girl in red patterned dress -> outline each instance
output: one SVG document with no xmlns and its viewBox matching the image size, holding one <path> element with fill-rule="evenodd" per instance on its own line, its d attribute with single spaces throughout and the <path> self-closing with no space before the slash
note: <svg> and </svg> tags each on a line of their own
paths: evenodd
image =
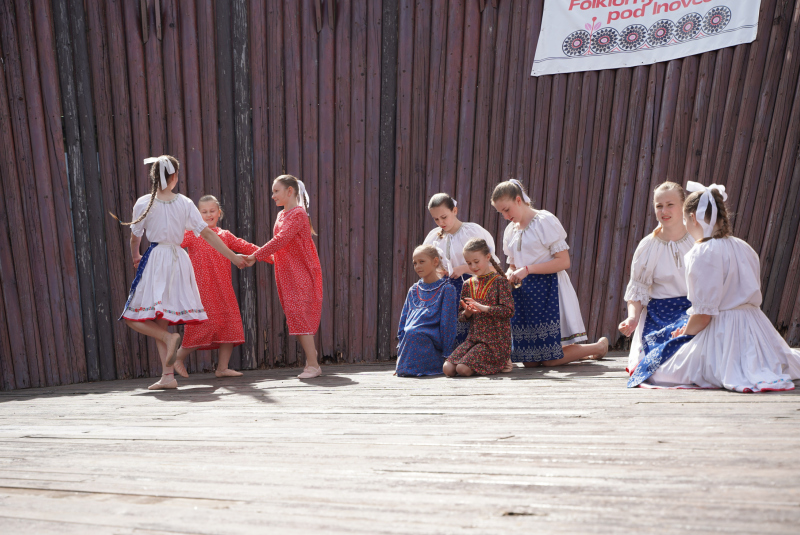
<svg viewBox="0 0 800 535">
<path fill-rule="evenodd" d="M 193 232 L 186 230 L 181 247 L 187 249 L 191 260 L 201 298 L 208 316 L 208 321 L 202 324 L 186 326 L 182 345 L 177 354 L 174 369 L 180 376 L 189 377 L 183 361 L 192 351 L 219 349 L 219 360 L 215 372 L 216 377 L 231 377 L 242 376 L 240 372 L 228 368 L 233 347 L 244 343 L 244 334 L 240 311 L 232 285 L 230 263 L 203 240 L 195 236 Z M 206 195 L 199 200 L 198 208 L 204 220 L 212 231 L 219 236 L 223 243 L 234 252 L 250 255 L 257 251 L 258 247 L 217 226 L 218 222 L 224 215 L 219 202 L 213 195 Z"/>
<path fill-rule="evenodd" d="M 258 260 L 273 263 L 275 267 L 275 275 L 279 298 L 285 314 L 290 334 L 298 337 L 306 356 L 306 365 L 303 372 L 298 377 L 302 379 L 317 377 L 322 373 L 318 362 L 314 339 L 320 323 L 323 293 L 321 268 L 316 248 L 312 239 L 315 234 L 307 213 L 309 198 L 302 181 L 290 175 L 281 175 L 275 179 L 272 189 L 272 197 L 277 206 L 283 207 L 276 220 L 272 239 L 248 258 L 248 264 L 252 265 Z"/>
<path fill-rule="evenodd" d="M 469 330 L 466 341 L 459 345 L 447 359 L 443 367 L 444 373 L 448 376 L 492 375 L 502 371 L 511 354 L 511 319 L 515 311 L 514 302 L 508 280 L 493 257 L 486 241 L 480 238 L 473 238 L 466 243 L 463 250 L 466 263 L 475 276 L 464 283 L 462 288 L 459 321 L 469 322 Z"/>
</svg>

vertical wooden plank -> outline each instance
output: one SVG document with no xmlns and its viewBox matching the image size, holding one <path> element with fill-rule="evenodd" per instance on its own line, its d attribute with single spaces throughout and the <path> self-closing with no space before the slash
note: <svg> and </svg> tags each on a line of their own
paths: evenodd
<svg viewBox="0 0 800 535">
<path fill-rule="evenodd" d="M 630 263 L 635 245 L 627 243 L 634 201 L 637 196 L 647 197 L 647 191 L 635 190 L 638 164 L 639 150 L 644 124 L 645 101 L 647 93 L 648 67 L 640 66 L 633 69 L 628 110 L 627 125 L 625 129 L 625 138 L 616 203 L 617 207 L 609 260 L 608 277 L 604 282 L 605 290 L 605 300 L 600 335 L 607 336 L 613 345 L 620 336 L 616 328 L 619 321 L 624 302 L 622 298 L 624 293 L 623 285 L 627 283 L 623 278 L 626 265 Z M 625 254 L 626 249 L 630 254 Z"/>
<path fill-rule="evenodd" d="M 273 206 L 271 195 L 272 180 L 277 176 L 272 174 L 270 167 L 269 83 L 267 61 L 267 6 L 262 0 L 251 0 L 250 5 L 250 14 L 249 21 L 252 123 L 252 171 L 254 204 L 257 209 L 254 214 L 254 234 L 256 243 L 262 245 L 270 239 L 273 218 L 277 211 Z M 257 348 L 254 366 L 265 364 L 270 367 L 281 361 L 282 349 L 285 339 L 283 320 L 275 311 L 274 305 L 272 266 L 258 265 L 255 271 L 256 289 L 256 312 L 258 337 L 254 342 Z"/>
<path fill-rule="evenodd" d="M 570 73 L 567 77 L 567 84 L 565 93 L 565 106 L 561 142 L 562 147 L 561 154 L 561 160 L 558 165 L 559 171 L 556 189 L 557 198 L 555 215 L 559 218 L 568 235 L 568 243 L 573 243 L 571 221 L 571 206 L 576 200 L 573 181 L 578 177 L 575 173 L 575 162 L 578 139 L 580 112 L 581 82 L 583 77 L 581 73 Z"/>
<path fill-rule="evenodd" d="M 446 43 L 443 107 L 443 118 L 440 172 L 439 189 L 453 196 L 457 195 L 456 190 L 456 180 L 458 168 L 459 115 L 461 96 L 462 63 L 465 7 L 463 2 L 452 1 L 447 4 Z"/>
<path fill-rule="evenodd" d="M 494 237 L 499 235 L 501 223 L 506 223 L 490 203 L 491 195 L 495 186 L 503 176 L 502 170 L 504 147 L 504 135 L 508 93 L 509 75 L 511 68 L 509 64 L 509 52 L 511 45 L 512 34 L 511 30 L 512 2 L 503 2 L 496 11 L 496 39 L 494 45 L 494 66 L 491 85 L 492 100 L 491 111 L 491 118 L 489 122 L 488 158 L 487 162 L 484 188 L 485 194 L 483 201 L 484 216 L 482 224 Z M 506 261 L 501 246 L 497 252 L 501 262 Z"/>
<path fill-rule="evenodd" d="M 162 12 L 162 63 L 166 109 L 167 141 L 169 153 L 176 157 L 182 164 L 184 170 L 178 183 L 178 190 L 189 195 L 190 189 L 194 187 L 189 176 L 196 172 L 197 165 L 193 156 L 193 164 L 190 168 L 186 159 L 186 144 L 184 126 L 184 112 L 180 38 L 180 23 L 177 0 L 161 0 Z"/>
<path fill-rule="evenodd" d="M 109 54 L 106 32 L 101 30 L 106 27 L 104 8 L 105 4 L 97 0 L 87 1 L 88 13 L 89 58 L 91 63 L 93 104 L 95 112 L 100 170 L 99 183 L 102 193 L 102 206 L 106 212 L 114 212 L 124 218 L 130 214 L 121 214 L 117 201 L 119 197 L 116 176 L 116 155 L 109 60 Z M 108 265 L 111 302 L 114 308 L 121 307 L 126 301 L 128 291 L 126 277 L 126 264 L 130 263 L 130 256 L 123 244 L 123 233 L 121 225 L 109 218 L 105 228 L 105 238 L 108 251 Z M 131 362 L 130 349 L 130 332 L 123 322 L 112 322 L 114 333 L 114 353 L 110 355 L 101 355 L 106 359 L 101 358 L 101 379 L 107 380 L 116 378 L 116 371 L 125 372 L 127 363 Z M 130 231 L 125 227 L 124 236 L 128 237 Z M 87 179 L 87 191 L 92 187 Z"/>
<path fill-rule="evenodd" d="M 724 117 L 725 103 L 728 91 L 734 55 L 736 48 L 729 47 L 717 51 L 711 91 L 708 108 L 707 123 L 704 129 L 704 138 L 697 177 L 697 181 L 704 184 L 711 184 L 716 160 L 716 156 L 720 141 Z"/>
<path fill-rule="evenodd" d="M 349 209 L 350 213 L 349 274 L 349 344 L 348 362 L 364 361 L 364 290 L 365 228 L 366 128 L 367 34 L 367 4 L 356 1 L 352 5 L 351 36 L 351 71 L 350 126 L 351 142 L 350 153 L 351 169 Z"/>
<path fill-rule="evenodd" d="M 675 111 L 673 118 L 672 137 L 666 178 L 677 183 L 682 182 L 686 161 L 687 144 L 689 140 L 697 81 L 699 61 L 698 56 L 691 56 L 683 59 L 683 61 Z"/>
<path fill-rule="evenodd" d="M 537 77 L 533 133 L 533 140 L 528 190 L 534 207 L 544 208 L 543 196 L 546 173 L 548 133 L 550 118 L 551 89 L 553 82 L 553 75 Z"/>
<path fill-rule="evenodd" d="M 114 369 L 115 337 L 119 333 L 127 334 L 117 323 L 114 315 L 122 303 L 111 303 L 112 297 L 116 295 L 110 286 L 109 265 L 109 245 L 106 238 L 107 233 L 106 224 L 113 226 L 108 235 L 114 240 L 113 228 L 119 231 L 116 221 L 109 219 L 104 208 L 98 161 L 95 115 L 91 78 L 92 74 L 87 42 L 86 19 L 83 1 L 70 0 L 69 11 L 75 70 L 75 81 L 86 197 L 93 268 L 92 272 L 98 336 L 99 358 L 97 363 L 87 363 L 88 380 L 111 379 L 115 377 Z"/>
<path fill-rule="evenodd" d="M 653 166 L 653 174 L 657 177 L 667 177 L 669 169 L 669 158 L 673 137 L 672 133 L 675 123 L 675 113 L 677 108 L 681 74 L 682 60 L 672 60 L 667 65 L 659 117 Z"/>
<path fill-rule="evenodd" d="M 446 68 L 447 14 L 447 0 L 433 0 L 431 14 L 430 39 L 430 62 L 427 92 L 428 109 L 427 126 L 427 142 L 425 182 L 426 186 L 423 201 L 426 202 L 434 194 L 441 191 L 442 149 L 444 138 L 448 137 L 444 130 L 444 93 Z M 423 221 L 426 214 L 423 213 Z"/>
<path fill-rule="evenodd" d="M 238 213 L 237 204 L 235 134 L 234 87 L 231 2 L 215 2 L 214 22 L 216 34 L 216 82 L 218 117 L 219 174 L 220 178 L 219 192 L 221 204 L 226 211 L 226 215 L 222 223 L 225 228 L 238 235 L 237 217 Z M 241 369 L 241 346 L 236 346 L 231 357 L 231 366 L 235 369 Z M 233 270 L 232 275 L 233 287 L 241 306 L 243 304 L 239 289 L 239 270 Z"/>
<path fill-rule="evenodd" d="M 788 99 L 784 96 L 787 89 L 793 87 L 796 79 L 796 55 L 798 51 L 795 38 L 792 45 L 795 49 L 785 53 L 790 33 L 793 19 L 794 1 L 784 0 L 778 2 L 769 49 L 754 122 L 747 162 L 744 172 L 738 218 L 734 231 L 738 235 L 747 235 L 748 242 L 757 250 L 761 249 L 763 225 L 755 225 L 757 232 L 751 224 L 758 202 L 758 214 L 762 219 L 769 208 L 766 204 L 767 195 L 758 196 L 763 182 L 763 189 L 771 192 L 774 188 L 775 174 L 763 174 L 763 167 L 774 117 L 780 132 L 783 128 L 778 125 L 785 124 L 785 117 L 775 116 L 772 111 L 784 111 L 776 97 L 784 95 L 783 101 L 788 108 Z M 794 76 L 782 84 L 783 66 L 788 67 Z"/>
<path fill-rule="evenodd" d="M 334 160 L 335 126 L 335 53 L 334 32 L 329 22 L 333 16 L 330 2 L 325 2 L 323 26 L 319 36 L 319 197 L 321 202 L 325 201 L 325 206 L 320 206 L 319 237 L 320 248 L 319 252 L 322 265 L 330 266 L 334 265 L 334 245 L 335 233 L 333 213 L 335 204 L 334 191 L 335 164 Z M 321 325 L 322 354 L 335 359 L 334 334 L 334 307 L 336 299 L 334 281 L 335 273 L 333 268 L 323 271 L 323 309 Z"/>
<path fill-rule="evenodd" d="M 23 181 L 28 181 L 26 188 L 32 189 L 38 198 L 38 213 L 45 257 L 52 260 L 46 264 L 48 291 L 56 346 L 50 377 L 52 384 L 62 384 L 70 382 L 69 364 L 72 360 L 73 351 L 66 314 L 67 306 L 61 273 L 66 267 L 61 264 L 61 249 L 58 231 L 58 222 L 53 196 L 53 187 L 61 182 L 58 177 L 54 179 L 50 163 L 49 137 L 45 116 L 44 99 L 41 82 L 41 64 L 38 57 L 31 6 L 26 2 L 18 2 L 16 8 L 17 26 L 23 82 L 26 96 L 27 116 L 30 137 L 31 157 L 30 168 L 34 171 L 19 174 Z M 57 88 L 58 83 L 54 72 L 47 79 L 51 87 Z M 56 95 L 54 104 L 60 119 L 60 106 Z M 63 137 L 59 157 L 63 158 Z M 75 269 L 73 257 L 70 268 Z M 61 130 L 59 123 L 58 132 L 60 138 Z M 70 225 L 68 218 L 63 224 Z"/>
<path fill-rule="evenodd" d="M 397 73 L 396 132 L 395 140 L 396 162 L 394 170 L 394 242 L 392 289 L 391 344 L 391 355 L 396 355 L 396 334 L 400 315 L 407 290 L 406 281 L 410 260 L 408 253 L 409 243 L 409 223 L 408 219 L 410 184 L 412 180 L 412 100 L 413 70 L 414 4 L 409 0 L 399 0 Z"/>
<path fill-rule="evenodd" d="M 543 188 L 542 202 L 541 206 L 546 210 L 556 215 L 557 211 L 559 184 L 559 173 L 561 158 L 565 112 L 568 74 L 558 74 L 553 76 L 553 80 L 550 105 L 550 114 L 545 174 Z"/>
<path fill-rule="evenodd" d="M 127 68 L 127 56 L 121 7 L 118 1 L 106 2 L 106 15 L 105 22 L 108 34 L 108 48 L 113 116 L 114 136 L 116 152 L 117 208 L 122 214 L 131 214 L 137 197 L 136 190 L 133 155 L 128 77 Z M 134 362 L 139 362 L 140 341 L 142 337 L 136 332 L 129 330 L 130 360 L 123 363 L 117 362 L 117 378 L 131 378 L 134 374 Z M 125 273 L 125 287 L 129 287 L 135 275 L 131 261 L 124 261 Z"/>
<path fill-rule="evenodd" d="M 323 200 L 319 194 L 319 165 L 318 154 L 319 104 L 318 93 L 319 87 L 318 64 L 318 42 L 317 23 L 315 6 L 313 2 L 303 2 L 302 6 L 301 23 L 301 47 L 302 88 L 301 101 L 302 109 L 300 113 L 302 120 L 302 161 L 303 179 L 313 199 L 310 209 L 310 215 L 313 225 L 319 226 L 319 209 Z M 321 350 L 321 331 L 317 332 L 317 349 Z M 315 238 L 316 246 L 319 251 L 319 239 Z M 331 296 L 323 295 L 323 302 Z"/>
<path fill-rule="evenodd" d="M 508 60 L 509 69 L 506 100 L 507 104 L 505 111 L 502 170 L 500 176 L 504 179 L 516 176 L 516 153 L 518 149 L 517 140 L 519 136 L 522 102 L 522 97 L 524 81 L 531 77 L 525 61 L 525 35 L 522 34 L 526 26 L 528 1 L 515 1 L 511 7 L 511 40 L 509 45 Z M 503 218 L 498 218 L 500 222 Z"/>
<path fill-rule="evenodd" d="M 480 31 L 480 45 L 478 63 L 478 84 L 476 101 L 475 124 L 473 139 L 473 153 L 471 187 L 472 192 L 477 192 L 477 195 L 471 195 L 469 209 L 469 220 L 486 225 L 484 216 L 487 212 L 487 204 L 485 195 L 479 194 L 486 191 L 489 180 L 488 171 L 491 136 L 492 102 L 494 71 L 496 65 L 495 50 L 495 45 L 497 21 L 497 10 L 493 7 L 488 6 L 481 14 Z"/>
<path fill-rule="evenodd" d="M 379 169 L 380 191 L 379 212 L 385 214 L 395 214 L 395 179 L 396 173 L 395 158 L 397 149 L 396 136 L 398 131 L 396 110 L 399 92 L 397 72 L 399 51 L 398 26 L 399 13 L 397 0 L 384 0 L 382 5 L 381 30 L 381 60 Z M 393 292 L 395 277 L 394 239 L 395 233 L 393 217 L 381 217 L 379 221 L 379 253 L 378 268 L 379 272 L 378 299 L 378 360 L 389 359 L 393 353 L 392 346 L 394 338 L 393 330 L 395 326 L 392 313 L 394 303 Z"/>
<path fill-rule="evenodd" d="M 8 331 L 5 308 L 0 305 L 0 390 L 11 390 L 15 388 L 16 384 L 13 367 L 11 339 Z M 5 301 L 5 297 L 2 285 L 0 283 L 0 304 Z"/>
<path fill-rule="evenodd" d="M 380 162 L 381 98 L 381 60 L 382 14 L 380 6 L 375 3 L 368 3 L 366 25 L 366 46 L 365 153 L 365 186 L 364 219 L 365 223 L 364 244 L 364 304 L 363 357 L 365 361 L 371 362 L 379 359 L 378 346 L 378 318 L 381 308 L 379 298 L 380 279 L 379 260 L 380 243 L 379 236 L 379 224 L 371 223 L 373 215 L 381 213 L 380 204 Z"/>
<path fill-rule="evenodd" d="M 97 325 L 92 284 L 92 276 L 93 264 L 92 260 L 82 155 L 77 104 L 75 89 L 75 79 L 67 0 L 55 0 L 53 4 L 53 18 L 55 34 L 56 50 L 58 57 L 58 70 L 65 130 L 67 161 L 69 171 L 72 224 L 74 234 L 80 301 L 80 314 L 82 321 L 85 358 L 76 355 L 79 364 L 82 364 L 82 375 L 78 380 L 96 379 L 99 355 Z M 24 375 L 27 382 L 27 368 Z M 3 77 L 0 82 L 4 85 Z"/>
<path fill-rule="evenodd" d="M 28 261 L 29 256 L 27 232 L 8 232 L 8 228 L 26 229 L 23 211 L 23 202 L 18 180 L 16 151 L 12 134 L 12 120 L 9 108 L 9 94 L 7 90 L 5 69 L 0 69 L 0 144 L 5 148 L 0 155 L 0 181 L 3 193 L 0 203 L 0 225 L 9 225 L 0 229 L 0 278 L 4 287 L 3 300 L 9 331 L 10 353 L 14 370 L 12 388 L 25 388 L 44 384 L 41 347 L 39 321 L 37 321 L 36 299 L 31 272 L 37 270 Z M 1 26 L 3 37 L 3 61 L 8 65 L 5 51 L 7 27 Z M 6 5 L 0 3 L 0 15 L 4 15 Z M 11 376 L 6 373 L 3 380 L 11 383 Z"/>
<path fill-rule="evenodd" d="M 306 175 L 302 166 L 302 98 L 301 91 L 302 81 L 300 16 L 300 6 L 294 2 L 286 2 L 284 6 L 283 20 L 285 25 L 283 33 L 285 40 L 283 47 L 284 56 L 285 88 L 286 157 L 285 164 L 286 172 L 304 180 Z"/>
<path fill-rule="evenodd" d="M 472 219 L 471 207 L 471 179 L 472 175 L 477 97 L 478 61 L 480 50 L 480 13 L 476 2 L 466 2 L 464 20 L 462 65 L 461 76 L 461 95 L 459 117 L 457 169 L 456 188 L 456 199 L 459 203 L 459 217 L 464 221 Z"/>
<path fill-rule="evenodd" d="M 205 192 L 204 181 L 202 107 L 201 109 L 197 23 L 196 0 L 182 0 L 177 15 L 177 22 L 179 26 L 180 42 L 180 54 L 181 82 L 180 91 L 183 97 L 185 153 L 186 162 L 182 162 L 184 171 L 183 178 L 187 185 L 186 190 L 190 198 L 196 203 Z"/>
<path fill-rule="evenodd" d="M 698 71 L 698 77 L 695 96 L 685 160 L 683 175 L 684 184 L 687 180 L 697 181 L 699 172 L 703 146 L 705 137 L 704 132 L 705 127 L 708 122 L 708 113 L 711 95 L 713 76 L 717 52 L 713 51 L 702 54 Z"/>
<path fill-rule="evenodd" d="M 199 71 L 199 80 L 202 126 L 203 134 L 202 138 L 204 193 L 220 196 L 219 152 L 218 129 L 218 112 L 216 82 L 216 61 L 215 54 L 216 42 L 214 24 L 215 17 L 213 0 L 196 0 Z"/>
<path fill-rule="evenodd" d="M 349 342 L 348 317 L 350 313 L 348 278 L 350 263 L 348 250 L 350 246 L 350 211 L 348 191 L 351 177 L 351 165 L 350 98 L 351 86 L 350 82 L 351 18 L 350 0 L 341 0 L 337 5 L 335 32 L 336 59 L 335 66 L 335 97 L 336 101 L 335 126 L 335 150 L 334 154 L 335 170 L 335 214 L 335 269 L 334 340 L 336 361 L 340 363 L 344 359 L 351 359 Z"/>
<path fill-rule="evenodd" d="M 282 56 L 281 52 L 285 46 L 283 31 L 283 20 L 282 1 L 270 0 L 266 6 L 266 32 L 267 44 L 264 54 L 264 62 L 267 79 L 266 102 L 269 110 L 267 139 L 269 152 L 268 171 L 269 177 L 264 185 L 270 191 L 272 180 L 286 170 L 285 119 L 285 107 Z M 285 363 L 289 362 L 288 349 L 294 342 L 289 340 L 285 317 L 276 291 L 273 291 L 270 313 L 271 325 L 271 335 L 268 339 L 268 345 L 276 360 Z M 277 217 L 278 210 L 267 194 L 265 201 L 270 207 L 271 222 Z M 269 282 L 271 289 L 274 284 L 274 269 L 269 271 Z M 262 187 L 257 178 L 256 187 Z M 291 361 L 295 360 L 293 352 Z"/>
<path fill-rule="evenodd" d="M 713 183 L 722 183 L 726 180 L 735 137 L 736 129 L 745 82 L 745 76 L 747 72 L 747 58 L 749 54 L 750 44 L 738 45 L 735 49 L 731 72 L 728 84 L 719 141 L 716 153 L 716 158 L 713 169 Z"/>
<path fill-rule="evenodd" d="M 125 30 L 126 58 L 130 95 L 130 117 L 133 152 L 131 182 L 133 199 L 146 192 L 148 184 L 146 166 L 142 165 L 143 160 L 150 156 L 150 136 L 147 97 L 147 84 L 144 46 L 141 34 L 141 8 L 134 2 L 123 2 L 123 13 Z M 131 333 L 134 337 L 134 352 L 138 348 L 138 358 L 133 358 L 133 374 L 138 378 L 149 374 L 149 351 L 156 352 L 156 347 L 150 338 Z"/>
<path fill-rule="evenodd" d="M 739 206 L 739 198 L 742 191 L 742 187 L 758 104 L 763 74 L 766 66 L 767 52 L 774 47 L 772 36 L 780 32 L 781 24 L 775 25 L 771 24 L 778 3 L 783 3 L 788 0 L 762 0 L 758 24 L 759 29 L 757 38 L 750 46 L 748 62 L 745 81 L 732 150 L 727 165 L 727 175 L 724 182 L 728 196 L 727 202 L 731 216 L 731 224 L 736 228 L 737 213 Z"/>
<path fill-rule="evenodd" d="M 777 318 L 778 328 L 789 327 L 787 338 L 790 344 L 798 345 L 800 334 L 800 308 L 797 304 L 800 300 L 800 230 L 795 235 L 794 243 L 789 242 L 781 245 L 787 249 L 791 249 L 791 258 L 785 279 L 788 283 L 782 290 L 781 302 Z M 800 181 L 800 167 L 795 167 L 794 181 Z"/>
<path fill-rule="evenodd" d="M 526 45 L 524 78 L 522 99 L 521 122 L 515 177 L 524 182 L 531 176 L 531 163 L 533 136 L 533 130 L 535 123 L 535 115 L 538 78 L 530 76 L 530 68 L 533 62 L 537 45 L 543 7 L 543 0 L 533 0 L 529 3 L 525 33 L 525 41 Z"/>
<path fill-rule="evenodd" d="M 246 0 L 234 0 L 231 11 L 234 90 L 234 137 L 235 141 L 237 217 L 238 236 L 250 242 L 254 240 L 253 171 L 251 129 L 250 74 L 248 40 L 248 12 Z M 245 342 L 241 347 L 241 368 L 253 369 L 257 364 L 256 298 L 255 275 L 254 270 L 243 270 L 240 274 L 240 295 L 245 337 Z"/>
<path fill-rule="evenodd" d="M 584 236 L 587 206 L 589 202 L 587 193 L 590 189 L 590 182 L 592 151 L 592 138 L 594 129 L 595 109 L 597 94 L 598 75 L 597 71 L 590 71 L 582 74 L 580 115 L 578 124 L 574 183 L 570 217 L 571 238 L 570 245 L 571 279 L 573 286 L 576 290 L 580 288 L 581 272 L 581 267 L 583 259 Z"/>
</svg>

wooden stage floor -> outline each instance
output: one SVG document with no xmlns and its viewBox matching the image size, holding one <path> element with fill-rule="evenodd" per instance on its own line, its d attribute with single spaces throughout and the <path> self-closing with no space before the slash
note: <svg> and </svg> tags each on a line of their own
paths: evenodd
<svg viewBox="0 0 800 535">
<path fill-rule="evenodd" d="M 739 394 L 722 391 L 663 391 L 625 388 L 625 355 L 618 353 L 605 362 L 575 364 L 558 369 L 532 369 L 486 378 L 394 378 L 391 365 L 326 366 L 324 378 L 300 382 L 294 369 L 247 372 L 243 378 L 221 380 L 205 374 L 181 381 L 179 391 L 153 392 L 144 389 L 152 380 L 130 380 L 0 393 L 0 534 L 51 534 L 427 533 L 462 534 L 551 533 L 663 533 L 667 532 L 800 533 L 800 389 L 787 393 Z"/>
</svg>

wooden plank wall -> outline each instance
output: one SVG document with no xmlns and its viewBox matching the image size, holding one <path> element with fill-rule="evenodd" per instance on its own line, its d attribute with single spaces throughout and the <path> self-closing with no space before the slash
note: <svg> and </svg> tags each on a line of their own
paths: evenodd
<svg viewBox="0 0 800 535">
<path fill-rule="evenodd" d="M 324 276 L 325 306 L 317 344 L 328 363 L 391 359 L 399 311 L 414 276 L 409 255 L 433 225 L 424 204 L 433 193 L 446 190 L 458 199 L 461 219 L 479 222 L 500 238 L 505 225 L 487 201 L 496 182 L 514 177 L 526 183 L 536 206 L 558 214 L 569 234 L 572 277 L 591 339 L 604 335 L 620 341 L 615 327 L 624 314 L 623 294 L 635 245 L 655 225 L 649 198 L 654 187 L 665 180 L 726 184 L 736 232 L 761 254 L 764 310 L 791 344 L 800 344 L 800 127 L 800 0 L 763 0 L 756 42 L 652 66 L 531 78 L 544 0 L 375 0 L 230 1 L 192 0 L 0 0 L 0 126 L 2 199 L 0 211 L 0 388 L 8 389 L 156 375 L 160 368 L 154 346 L 116 321 L 133 275 L 127 244 L 128 234 L 107 213 L 129 217 L 135 199 L 149 191 L 144 157 L 170 152 L 183 163 L 179 190 L 195 200 L 207 193 L 219 196 L 226 214 L 221 226 L 258 243 L 268 241 L 277 211 L 270 200 L 271 179 L 286 172 L 306 181 Z M 233 277 L 242 308 L 248 342 L 234 354 L 233 365 L 244 369 L 298 365 L 303 355 L 286 329 L 270 266 L 264 265 Z M 203 351 L 191 357 L 190 371 L 211 370 L 216 355 Z"/>
</svg>

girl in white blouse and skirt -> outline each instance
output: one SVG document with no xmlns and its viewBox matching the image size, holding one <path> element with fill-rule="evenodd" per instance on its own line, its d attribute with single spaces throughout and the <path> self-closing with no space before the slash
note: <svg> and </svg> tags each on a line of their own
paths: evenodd
<svg viewBox="0 0 800 535">
<path fill-rule="evenodd" d="M 443 251 L 445 260 L 444 264 L 449 264 L 449 282 L 455 287 L 456 295 L 460 297 L 464 282 L 473 276 L 463 256 L 463 248 L 470 239 L 477 238 L 485 240 L 495 261 L 499 263 L 499 259 L 495 256 L 495 243 L 490 233 L 477 223 L 463 222 L 458 219 L 458 213 L 457 202 L 445 193 L 439 193 L 432 196 L 428 204 L 429 211 L 438 227 L 429 232 L 423 243 L 425 245 L 432 245 Z M 467 339 L 469 323 L 457 322 L 456 341 L 454 347 L 457 347 Z"/>
<path fill-rule="evenodd" d="M 761 309 L 760 270 L 758 255 L 747 243 L 730 235 L 724 186 L 711 185 L 708 189 L 697 183 L 689 182 L 686 190 L 693 192 L 684 203 L 684 217 L 688 231 L 698 242 L 685 257 L 688 297 L 692 305 L 687 324 L 673 333 L 674 338 L 658 351 L 651 352 L 637 367 L 629 382 L 628 387 L 641 386 L 683 388 L 721 388 L 741 392 L 756 392 L 790 390 L 794 389 L 793 379 L 800 379 L 800 351 L 792 350 L 775 329 Z"/>
<path fill-rule="evenodd" d="M 594 344 L 577 344 L 588 339 L 582 318 L 576 293 L 565 270 L 570 267 L 566 232 L 556 216 L 544 210 L 534 210 L 521 183 L 513 179 L 501 183 L 494 189 L 491 202 L 495 208 L 509 223 L 504 232 L 503 249 L 509 264 L 508 279 L 516 287 L 512 292 L 515 304 L 515 314 L 512 320 L 512 362 L 521 362 L 527 367 L 560 365 L 579 360 L 603 358 L 608 350 L 608 340 L 604 337 Z"/>
<path fill-rule="evenodd" d="M 633 256 L 630 281 L 624 297 L 627 302 L 628 316 L 618 327 L 623 336 L 633 336 L 627 370 L 631 374 L 646 354 L 669 341 L 674 330 L 685 325 L 688 320 L 687 311 L 691 305 L 687 298 L 684 256 L 694 245 L 694 239 L 689 235 L 683 222 L 683 205 L 685 193 L 681 185 L 673 182 L 665 182 L 654 190 L 654 207 L 659 226 L 650 234 L 642 239 Z"/>
</svg>

